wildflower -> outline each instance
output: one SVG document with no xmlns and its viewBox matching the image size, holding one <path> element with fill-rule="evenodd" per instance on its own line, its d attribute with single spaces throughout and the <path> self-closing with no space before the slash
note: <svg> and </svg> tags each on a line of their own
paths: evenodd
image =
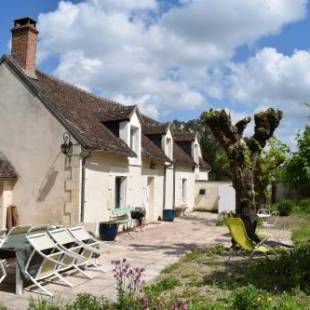
<svg viewBox="0 0 310 310">
<path fill-rule="evenodd" d="M 144 310 L 149 310 L 150 309 L 149 306 L 149 302 L 148 298 L 144 298 Z"/>
</svg>

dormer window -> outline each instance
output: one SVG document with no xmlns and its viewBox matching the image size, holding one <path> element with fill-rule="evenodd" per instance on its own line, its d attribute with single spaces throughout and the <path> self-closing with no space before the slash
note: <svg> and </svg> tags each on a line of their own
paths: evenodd
<svg viewBox="0 0 310 310">
<path fill-rule="evenodd" d="M 170 158 L 172 158 L 172 139 L 170 138 L 166 138 L 166 155 Z"/>
<path fill-rule="evenodd" d="M 195 162 L 198 163 L 199 163 L 199 157 L 198 144 L 194 144 L 194 152 L 193 157 Z"/>
<path fill-rule="evenodd" d="M 139 149 L 139 128 L 131 125 L 130 128 L 130 143 L 129 145 L 132 150 L 136 153 L 138 153 Z"/>
</svg>

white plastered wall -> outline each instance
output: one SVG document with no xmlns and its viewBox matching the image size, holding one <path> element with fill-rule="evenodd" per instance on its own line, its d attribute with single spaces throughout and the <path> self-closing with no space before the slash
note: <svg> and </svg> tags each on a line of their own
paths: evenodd
<svg viewBox="0 0 310 310">
<path fill-rule="evenodd" d="M 91 157 L 87 159 L 85 169 L 85 193 L 84 216 L 84 222 L 89 223 L 98 223 L 102 221 L 108 221 L 111 215 L 111 211 L 114 207 L 115 201 L 115 176 L 121 176 L 126 178 L 126 206 L 145 207 L 147 212 L 146 222 L 156 221 L 158 216 L 162 216 L 162 209 L 163 203 L 162 199 L 163 179 L 163 168 L 160 164 L 156 165 L 156 169 L 150 169 L 150 165 L 148 160 L 143 161 L 143 166 L 129 165 L 128 160 L 124 157 L 118 156 L 114 154 L 95 153 Z M 153 210 L 148 210 L 147 181 L 148 177 L 154 177 L 154 195 Z"/>
<path fill-rule="evenodd" d="M 12 205 L 13 201 L 13 194 L 12 192 L 15 181 L 11 180 L 0 180 L 0 227 L 2 228 L 6 227 L 6 222 L 7 208 Z"/>
<path fill-rule="evenodd" d="M 16 169 L 18 178 L 13 190 L 12 204 L 16 205 L 21 223 L 40 224 L 44 223 L 67 224 L 73 224 L 78 221 L 79 205 L 79 150 L 75 148 L 75 154 L 70 162 L 66 161 L 65 157 L 60 151 L 60 146 L 63 142 L 63 134 L 66 130 L 38 99 L 31 93 L 15 74 L 3 62 L 0 68 L 0 149 Z"/>
<path fill-rule="evenodd" d="M 231 182 L 219 181 L 207 181 L 209 182 L 201 181 L 196 181 L 196 204 L 195 208 L 198 210 L 203 210 L 221 213 L 226 212 L 235 211 L 236 200 L 234 187 L 233 189 Z M 204 196 L 199 192 L 204 189 Z"/>
<path fill-rule="evenodd" d="M 187 211 L 192 211 L 194 207 L 195 203 L 195 174 L 191 167 L 190 166 L 186 166 L 176 165 L 175 172 L 175 206 L 177 207 L 181 206 L 185 206 L 187 207 Z M 186 201 L 183 200 L 182 193 L 182 179 L 186 179 L 187 181 L 186 197 Z"/>
<path fill-rule="evenodd" d="M 163 163 L 157 162 L 155 164 L 155 168 L 151 169 L 150 166 L 151 162 L 147 159 L 143 159 L 143 163 L 142 172 L 144 185 L 146 192 L 145 199 L 146 197 L 145 204 L 147 212 L 147 221 L 150 222 L 157 221 L 159 217 L 162 218 L 163 212 L 163 189 L 164 171 L 164 167 Z M 154 190 L 153 201 L 150 201 L 152 197 L 148 197 L 147 192 L 147 186 L 148 178 L 154 178 Z M 150 209 L 151 205 L 153 206 L 152 210 Z"/>
<path fill-rule="evenodd" d="M 196 180 L 201 181 L 208 181 L 208 171 L 203 170 L 205 171 L 200 170 L 199 165 L 199 159 L 202 158 L 202 154 L 201 149 L 197 136 L 195 137 L 195 141 L 193 142 L 191 147 L 192 151 L 192 157 L 194 160 L 196 164 L 195 171 L 195 176 Z"/>
<path fill-rule="evenodd" d="M 162 135 L 162 140 L 161 142 L 162 146 L 161 148 L 164 152 L 167 157 L 171 159 L 173 158 L 173 138 L 172 133 L 169 127 L 165 135 Z M 168 139 L 170 139 L 171 144 L 170 149 L 170 154 L 169 151 L 169 147 L 167 143 Z"/>
<path fill-rule="evenodd" d="M 119 136 L 129 147 L 130 143 L 130 130 L 131 126 L 133 126 L 138 129 L 138 148 L 136 152 L 137 156 L 138 157 L 135 157 L 129 158 L 129 164 L 132 165 L 136 165 L 140 166 L 141 164 L 141 124 L 137 114 L 135 110 L 131 116 L 129 121 L 124 121 L 120 123 L 120 127 Z"/>
</svg>

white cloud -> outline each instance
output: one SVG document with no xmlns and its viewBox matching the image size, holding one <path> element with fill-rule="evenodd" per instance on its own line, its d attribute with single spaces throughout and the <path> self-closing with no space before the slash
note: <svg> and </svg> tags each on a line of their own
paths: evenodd
<svg viewBox="0 0 310 310">
<path fill-rule="evenodd" d="M 296 98 L 296 91 L 304 92 L 304 86 L 296 80 L 297 73 L 302 73 L 304 77 L 308 77 L 302 69 L 302 62 L 309 62 L 307 52 L 297 52 L 292 57 L 294 64 L 273 50 L 265 50 L 244 64 L 229 64 L 232 74 L 227 78 L 227 64 L 239 46 L 252 43 L 259 38 L 280 32 L 284 25 L 305 18 L 307 0 L 186 0 L 178 1 L 183 5 L 172 7 L 166 12 L 160 11 L 160 3 L 155 0 L 87 0 L 76 4 L 62 0 L 55 11 L 40 15 L 38 25 L 40 32 L 39 57 L 42 62 L 50 55 L 59 55 L 60 62 L 54 73 L 59 77 L 110 98 L 117 98 L 125 103 L 137 103 L 144 112 L 157 117 L 177 111 L 206 108 L 207 104 L 206 96 L 222 99 L 227 96 L 237 101 L 252 101 L 258 93 L 263 103 L 274 94 L 293 102 Z M 257 74 L 261 74 L 271 86 L 267 92 L 262 90 L 263 84 L 261 77 L 253 78 Z M 284 89 L 278 79 L 289 81 Z M 267 73 L 277 71 L 277 75 Z"/>
<path fill-rule="evenodd" d="M 245 108 L 249 108 L 249 104 L 256 110 L 264 109 L 268 106 L 279 108 L 285 112 L 285 117 L 279 130 L 279 135 L 292 143 L 298 127 L 301 128 L 308 122 L 307 115 L 310 115 L 310 110 L 304 104 L 310 101 L 310 51 L 303 51 L 297 50 L 290 56 L 283 55 L 273 48 L 264 48 L 254 56 L 243 63 L 238 64 L 234 63 L 230 65 L 231 72 L 226 78 L 224 85 L 229 86 L 226 90 L 226 96 L 237 102 L 242 103 Z"/>
<path fill-rule="evenodd" d="M 264 48 L 253 57 L 242 63 L 230 65 L 231 73 L 228 77 L 231 87 L 229 96 L 241 102 L 252 101 L 255 97 L 262 103 L 268 104 L 273 103 L 294 103 L 298 102 L 303 103 L 309 99 L 310 79 L 310 52 L 297 50 L 290 56 L 283 55 L 273 48 Z"/>
</svg>

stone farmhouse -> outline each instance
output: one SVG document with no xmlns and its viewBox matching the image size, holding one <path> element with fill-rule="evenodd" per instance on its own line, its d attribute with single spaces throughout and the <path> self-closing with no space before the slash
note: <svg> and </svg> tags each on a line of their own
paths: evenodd
<svg viewBox="0 0 310 310">
<path fill-rule="evenodd" d="M 146 211 L 146 222 L 152 222 L 162 218 L 163 209 L 172 209 L 179 206 L 183 206 L 190 210 L 194 208 L 197 195 L 205 195 L 204 187 L 208 177 L 208 167 L 203 160 L 197 138 L 192 132 L 173 134 L 169 124 L 163 124 L 142 114 L 136 106 L 127 106 L 96 96 L 38 70 L 36 66 L 36 52 L 38 32 L 35 21 L 30 18 L 16 19 L 12 31 L 12 54 L 0 57 L 0 225 L 5 226 L 8 206 L 16 206 L 20 223 L 39 224 L 57 224 L 72 225 L 78 223 L 97 223 L 110 219 L 111 209 L 129 206 L 145 207 Z"/>
</svg>

